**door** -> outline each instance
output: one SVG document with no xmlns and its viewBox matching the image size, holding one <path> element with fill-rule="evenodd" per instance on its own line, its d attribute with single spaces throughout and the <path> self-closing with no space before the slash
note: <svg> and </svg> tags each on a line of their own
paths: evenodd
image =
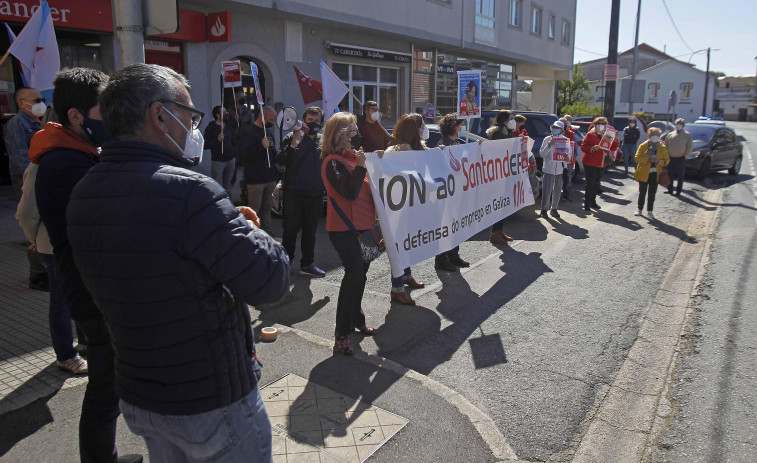
<svg viewBox="0 0 757 463">
<path fill-rule="evenodd" d="M 711 163 L 712 170 L 722 169 L 729 165 L 727 160 L 729 147 L 725 128 L 718 130 L 713 138 L 712 159 L 712 165 Z"/>
</svg>

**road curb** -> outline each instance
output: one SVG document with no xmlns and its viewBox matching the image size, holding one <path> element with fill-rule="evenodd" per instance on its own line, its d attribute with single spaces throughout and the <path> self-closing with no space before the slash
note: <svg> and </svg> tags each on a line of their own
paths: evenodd
<svg viewBox="0 0 757 463">
<path fill-rule="evenodd" d="M 637 338 L 612 382 L 604 393 L 593 413 L 587 416 L 588 429 L 581 438 L 572 460 L 576 463 L 603 461 L 626 462 L 637 462 L 642 460 L 654 430 L 659 427 L 660 409 L 668 404 L 664 399 L 681 344 L 681 338 L 693 313 L 691 305 L 692 296 L 696 295 L 709 255 L 714 229 L 721 210 L 719 206 L 713 211 L 699 210 L 687 231 L 687 236 L 705 238 L 696 242 L 684 241 L 680 246 L 673 261 L 655 297 L 644 313 Z M 722 201 L 723 189 L 708 190 L 706 195 L 709 202 L 718 204 Z"/>
<path fill-rule="evenodd" d="M 436 395 L 442 398 L 452 405 L 468 418 L 483 440 L 487 445 L 495 458 L 499 461 L 518 461 L 516 454 L 494 422 L 488 415 L 479 409 L 458 392 L 430 378 L 391 360 L 361 351 L 355 351 L 354 358 L 380 368 L 388 370 L 398 375 L 415 381 Z M 308 332 L 287 326 L 274 324 L 280 333 L 292 333 L 310 342 L 330 349 L 333 345 L 333 341 L 321 337 Z"/>
</svg>

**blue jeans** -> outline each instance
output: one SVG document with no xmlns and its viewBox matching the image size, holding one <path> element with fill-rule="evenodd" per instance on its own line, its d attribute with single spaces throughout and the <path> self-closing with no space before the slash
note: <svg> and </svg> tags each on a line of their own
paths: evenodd
<svg viewBox="0 0 757 463">
<path fill-rule="evenodd" d="M 57 361 L 64 361 L 72 358 L 78 353 L 74 350 L 70 311 L 63 291 L 62 282 L 58 275 L 58 271 L 53 254 L 40 254 L 44 267 L 47 272 L 49 283 L 49 325 L 52 344 L 56 357 Z M 83 336 L 79 336 L 80 342 L 83 342 Z"/>
<path fill-rule="evenodd" d="M 627 172 L 629 165 L 635 165 L 636 144 L 623 144 L 622 149 L 623 156 L 623 160 L 626 172 Z"/>
<path fill-rule="evenodd" d="M 270 421 L 257 385 L 246 397 L 236 402 L 220 408 L 199 414 L 182 416 L 176 415 L 164 415 L 142 409 L 121 400 L 120 407 L 125 420 L 132 432 L 143 437 L 147 446 L 151 462 L 157 463 L 208 462 L 230 463 L 243 462 L 272 462 L 272 431 Z"/>
</svg>

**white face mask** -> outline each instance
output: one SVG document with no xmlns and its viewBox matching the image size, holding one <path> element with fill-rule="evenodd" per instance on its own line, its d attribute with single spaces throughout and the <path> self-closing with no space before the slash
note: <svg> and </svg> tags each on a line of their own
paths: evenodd
<svg viewBox="0 0 757 463">
<path fill-rule="evenodd" d="M 684 126 L 680 124 L 676 124 L 676 126 L 675 126 L 677 131 L 682 131 L 684 127 Z"/>
<path fill-rule="evenodd" d="M 187 129 L 181 121 L 174 115 L 168 109 L 164 108 L 166 112 L 178 122 L 187 133 L 183 151 L 175 140 L 167 133 L 166 134 L 186 159 L 193 161 L 194 165 L 198 165 L 202 162 L 204 143 L 204 139 L 200 130 Z"/>
<path fill-rule="evenodd" d="M 596 131 L 600 133 L 605 131 L 605 125 L 603 124 L 597 124 L 596 127 Z"/>
<path fill-rule="evenodd" d="M 513 130 L 516 128 L 516 122 L 514 119 L 510 119 L 507 124 L 507 128 Z"/>
<path fill-rule="evenodd" d="M 655 135 L 655 136 L 650 137 L 651 144 L 652 143 L 658 143 L 660 137 Z"/>
<path fill-rule="evenodd" d="M 430 135 L 429 128 L 424 126 L 421 136 L 421 139 L 424 141 L 428 139 Z"/>
<path fill-rule="evenodd" d="M 47 107 L 44 102 L 40 102 L 31 106 L 30 110 L 34 116 L 38 117 L 42 117 L 45 114 Z"/>
<path fill-rule="evenodd" d="M 380 122 L 381 116 L 380 112 L 377 111 L 373 113 L 370 116 L 371 119 L 376 122 Z"/>
<path fill-rule="evenodd" d="M 458 136 L 463 136 L 466 134 L 467 130 L 465 125 L 461 125 L 460 128 L 461 129 L 457 132 L 458 134 Z"/>
</svg>

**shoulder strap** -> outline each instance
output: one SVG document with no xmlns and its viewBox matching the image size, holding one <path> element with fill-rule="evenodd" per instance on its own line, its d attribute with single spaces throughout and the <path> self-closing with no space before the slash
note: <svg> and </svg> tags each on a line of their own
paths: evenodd
<svg viewBox="0 0 757 463">
<path fill-rule="evenodd" d="M 360 234 L 356 229 L 352 223 L 333 198 L 333 197 L 329 196 L 329 200 L 330 200 L 332 205 L 340 217 L 350 230 L 352 232 L 356 235 Z"/>
</svg>

